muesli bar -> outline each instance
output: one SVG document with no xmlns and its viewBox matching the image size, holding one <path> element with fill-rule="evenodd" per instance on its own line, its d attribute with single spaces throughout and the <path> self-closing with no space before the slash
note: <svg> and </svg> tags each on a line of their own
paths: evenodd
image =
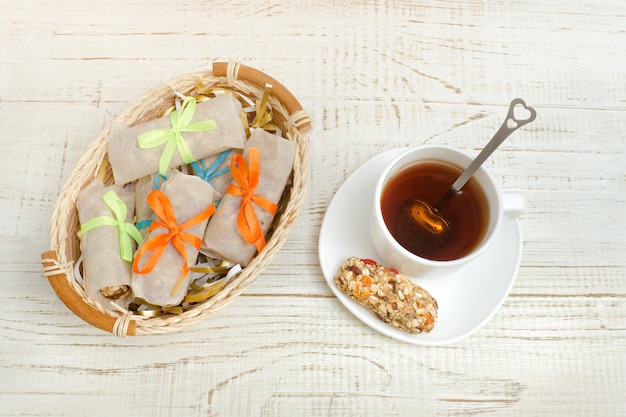
<svg viewBox="0 0 626 417">
<path fill-rule="evenodd" d="M 437 302 L 426 290 L 412 282 L 397 270 L 383 266 L 370 259 L 350 257 L 340 268 L 333 282 L 346 294 L 359 304 L 364 306 L 381 320 L 399 329 L 415 334 L 423 332 L 429 332 L 433 329 L 437 316 Z"/>
</svg>

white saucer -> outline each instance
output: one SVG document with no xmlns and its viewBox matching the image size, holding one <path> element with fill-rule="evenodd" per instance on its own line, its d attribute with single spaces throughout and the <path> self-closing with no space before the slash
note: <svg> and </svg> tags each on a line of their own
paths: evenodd
<svg viewBox="0 0 626 417">
<path fill-rule="evenodd" d="M 522 249 L 522 237 L 518 219 L 504 218 L 500 229 L 491 245 L 474 261 L 459 271 L 442 278 L 423 279 L 408 277 L 427 290 L 436 298 L 439 308 L 439 316 L 434 329 L 429 333 L 414 335 L 394 328 L 376 318 L 371 312 L 356 303 L 335 286 L 333 279 L 342 264 L 351 256 L 381 261 L 371 242 L 368 227 L 370 201 L 372 197 L 377 179 L 388 162 L 403 149 L 394 149 L 375 156 L 356 170 L 339 189 L 328 206 L 321 228 L 318 247 L 321 269 L 330 288 L 347 309 L 367 325 L 388 336 L 405 342 L 422 345 L 442 345 L 456 342 L 473 334 L 492 317 L 504 302 L 513 284 L 519 268 Z"/>
</svg>

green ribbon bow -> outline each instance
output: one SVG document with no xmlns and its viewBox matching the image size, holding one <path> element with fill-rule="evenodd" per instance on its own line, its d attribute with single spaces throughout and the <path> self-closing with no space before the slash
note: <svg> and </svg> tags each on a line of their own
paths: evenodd
<svg viewBox="0 0 626 417">
<path fill-rule="evenodd" d="M 166 143 L 159 162 L 159 174 L 165 176 L 170 163 L 176 149 L 178 150 L 183 160 L 187 165 L 196 161 L 182 135 L 182 132 L 197 132 L 217 129 L 217 124 L 215 120 L 208 120 L 192 123 L 191 122 L 196 110 L 197 105 L 194 97 L 186 97 L 183 102 L 181 108 L 170 113 L 171 129 L 157 129 L 142 133 L 137 138 L 138 145 L 141 149 L 152 148 Z"/>
<path fill-rule="evenodd" d="M 133 251 L 131 238 L 135 240 L 139 246 L 143 243 L 143 238 L 134 224 L 125 222 L 127 213 L 127 208 L 125 204 L 117 195 L 113 190 L 109 190 L 102 197 L 105 203 L 115 217 L 105 216 L 100 216 L 92 219 L 81 225 L 80 231 L 84 234 L 92 230 L 97 227 L 104 226 L 117 226 L 119 234 L 120 255 L 123 260 L 127 262 L 132 262 L 133 258 Z"/>
</svg>

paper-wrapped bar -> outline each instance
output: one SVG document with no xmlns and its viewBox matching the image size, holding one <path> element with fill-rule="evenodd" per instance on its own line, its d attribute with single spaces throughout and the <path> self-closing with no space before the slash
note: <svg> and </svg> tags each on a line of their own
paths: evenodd
<svg viewBox="0 0 626 417">
<path fill-rule="evenodd" d="M 217 211 L 206 230 L 201 251 L 208 256 L 226 260 L 246 266 L 256 252 L 262 250 L 265 242 L 264 237 L 271 225 L 278 204 L 292 171 L 295 154 L 295 143 L 257 128 L 248 140 L 242 156 L 234 157 L 231 163 L 231 170 L 234 180 L 223 197 Z"/>
<path fill-rule="evenodd" d="M 112 300 L 122 307 L 127 307 L 132 299 L 132 294 L 130 290 L 132 257 L 136 246 L 136 240 L 142 241 L 133 223 L 134 193 L 131 187 L 124 187 L 115 185 L 107 187 L 98 181 L 93 181 L 80 192 L 77 199 L 77 206 L 79 218 L 81 225 L 81 240 L 80 245 L 83 258 L 83 284 L 88 297 L 107 306 Z"/>
<path fill-rule="evenodd" d="M 143 238 L 146 238 L 148 234 L 148 228 L 152 220 L 154 213 L 147 201 L 148 194 L 155 189 L 155 184 L 158 187 L 159 182 L 170 178 L 174 175 L 180 174 L 180 172 L 176 170 L 169 170 L 166 175 L 165 179 L 157 178 L 160 174 L 154 174 L 142 177 L 135 182 L 135 218 L 136 226 Z"/>
<path fill-rule="evenodd" d="M 118 120 L 113 123 L 109 137 L 108 152 L 114 178 L 117 184 L 124 184 L 157 172 L 164 173 L 167 169 L 189 163 L 221 152 L 231 148 L 243 148 L 246 139 L 240 115 L 241 105 L 232 95 L 223 95 L 197 104 L 193 98 L 186 98 L 181 108 L 163 117 L 131 127 Z"/>
<path fill-rule="evenodd" d="M 201 242 L 208 220 L 215 210 L 213 202 L 213 189 L 210 184 L 195 176 L 180 174 L 172 177 L 162 184 L 161 190 L 152 190 L 147 199 L 155 214 L 148 237 L 138 250 L 133 263 L 132 284 L 134 295 L 152 304 L 163 306 L 171 306 L 178 305 L 186 294 L 191 278 L 189 267 L 195 265 Z"/>
</svg>

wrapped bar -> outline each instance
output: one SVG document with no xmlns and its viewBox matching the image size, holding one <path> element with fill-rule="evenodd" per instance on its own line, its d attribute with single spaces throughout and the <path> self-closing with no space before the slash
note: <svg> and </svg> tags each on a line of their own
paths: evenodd
<svg viewBox="0 0 626 417">
<path fill-rule="evenodd" d="M 234 180 L 226 191 L 215 214 L 206 230 L 201 251 L 208 256 L 233 262 L 245 267 L 257 251 L 261 251 L 265 243 L 264 237 L 271 225 L 278 204 L 291 174 L 295 155 L 295 143 L 257 128 L 250 137 L 242 155 L 234 157 L 231 163 L 231 170 Z"/>
<path fill-rule="evenodd" d="M 131 280 L 131 261 L 137 242 L 142 240 L 133 224 L 134 194 L 132 187 L 124 187 L 115 185 L 108 187 L 97 181 L 93 181 L 78 193 L 77 206 L 79 218 L 81 225 L 81 237 L 80 246 L 83 257 L 83 284 L 88 297 L 102 304 L 107 305 L 112 301 L 123 307 L 127 307 L 132 300 L 132 294 L 130 290 Z"/>
<path fill-rule="evenodd" d="M 213 202 L 213 189 L 210 184 L 195 176 L 180 174 L 173 176 L 162 184 L 161 190 L 152 190 L 147 199 L 155 214 L 148 237 L 137 252 L 133 263 L 132 288 L 135 296 L 155 305 L 166 306 L 178 305 L 183 299 L 187 291 L 191 278 L 189 267 L 195 265 L 203 235 L 209 218 L 215 210 Z"/>
<path fill-rule="evenodd" d="M 240 115 L 241 105 L 232 95 L 224 95 L 196 104 L 195 99 L 188 97 L 184 100 L 181 108 L 163 117 L 131 127 L 119 120 L 114 121 L 109 137 L 108 152 L 114 178 L 117 184 L 124 184 L 157 172 L 164 174 L 167 169 L 205 158 L 231 148 L 243 148 L 246 138 Z"/>
<path fill-rule="evenodd" d="M 136 226 L 143 238 L 146 238 L 148 234 L 148 228 L 152 220 L 154 213 L 147 201 L 147 197 L 151 191 L 159 187 L 155 187 L 155 182 L 163 181 L 181 173 L 176 170 L 169 170 L 166 177 L 163 179 L 157 178 L 160 174 L 154 174 L 142 177 L 135 182 L 135 218 Z"/>
</svg>

